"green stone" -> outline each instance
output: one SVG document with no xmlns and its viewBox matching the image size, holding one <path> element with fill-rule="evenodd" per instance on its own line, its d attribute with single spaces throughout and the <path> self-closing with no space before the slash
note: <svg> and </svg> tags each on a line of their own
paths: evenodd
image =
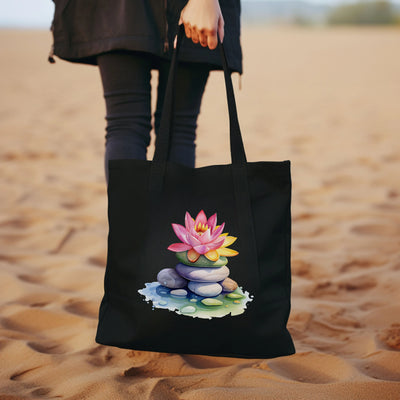
<svg viewBox="0 0 400 400">
<path fill-rule="evenodd" d="M 224 256 L 220 256 L 218 260 L 214 262 L 207 259 L 204 255 L 200 255 L 199 259 L 195 262 L 193 263 L 188 260 L 187 255 L 187 251 L 182 251 L 184 252 L 176 252 L 176 256 L 180 262 L 184 264 L 189 266 L 204 267 L 220 267 L 226 265 L 228 262 L 227 257 Z"/>
<path fill-rule="evenodd" d="M 223 302 L 217 299 L 211 298 L 206 298 L 200 301 L 205 305 L 210 306 L 218 306 L 223 304 Z"/>
<path fill-rule="evenodd" d="M 193 313 L 197 310 L 196 309 L 194 306 L 186 306 L 182 308 L 181 308 L 180 312 L 188 314 Z"/>
<path fill-rule="evenodd" d="M 225 296 L 226 297 L 233 299 L 237 299 L 245 297 L 240 294 L 236 293 L 230 293 Z"/>
</svg>

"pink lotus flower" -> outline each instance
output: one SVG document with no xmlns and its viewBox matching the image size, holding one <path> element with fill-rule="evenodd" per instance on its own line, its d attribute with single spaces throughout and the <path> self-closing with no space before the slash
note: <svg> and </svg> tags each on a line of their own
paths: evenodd
<svg viewBox="0 0 400 400">
<path fill-rule="evenodd" d="M 198 214 L 195 221 L 187 211 L 185 215 L 185 227 L 179 224 L 171 223 L 177 237 L 183 242 L 171 244 L 167 249 L 175 252 L 188 251 L 187 255 L 190 262 L 195 262 L 202 254 L 212 261 L 217 261 L 220 255 L 232 256 L 238 254 L 238 251 L 225 248 L 234 242 L 238 238 L 231 236 L 227 236 L 228 233 L 222 234 L 225 224 L 225 222 L 220 225 L 216 226 L 217 217 L 216 213 L 207 220 L 205 213 L 202 209 Z"/>
</svg>

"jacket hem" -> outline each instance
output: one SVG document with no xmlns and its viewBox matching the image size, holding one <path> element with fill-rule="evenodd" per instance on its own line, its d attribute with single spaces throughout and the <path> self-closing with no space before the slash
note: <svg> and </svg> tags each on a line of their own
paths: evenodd
<svg viewBox="0 0 400 400">
<path fill-rule="evenodd" d="M 97 65 L 97 55 L 114 50 L 124 50 L 144 52 L 164 59 L 171 59 L 172 51 L 164 53 L 160 42 L 143 37 L 138 37 L 126 36 L 119 38 L 103 38 L 96 40 L 78 43 L 58 42 L 54 42 L 54 55 L 66 61 L 85 64 Z M 183 45 L 180 50 L 179 57 L 179 61 L 206 63 L 210 65 L 210 70 L 223 70 L 222 63 L 218 49 L 211 50 L 214 54 L 208 52 L 200 53 L 195 51 L 191 48 L 187 48 Z M 231 64 L 228 59 L 228 66 L 231 72 L 236 72 L 242 75 L 242 66 L 237 64 Z"/>
</svg>

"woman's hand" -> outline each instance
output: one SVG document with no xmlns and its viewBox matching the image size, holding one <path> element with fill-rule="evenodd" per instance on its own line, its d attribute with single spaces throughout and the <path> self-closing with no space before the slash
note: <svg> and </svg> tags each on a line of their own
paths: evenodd
<svg viewBox="0 0 400 400">
<path fill-rule="evenodd" d="M 222 43 L 224 34 L 224 21 L 218 0 L 189 0 L 181 12 L 179 21 L 179 25 L 183 23 L 185 28 L 185 33 L 188 38 L 191 38 L 194 43 L 200 43 L 204 47 L 208 47 L 211 49 L 215 49 L 218 44 L 217 32 Z M 174 47 L 176 47 L 176 37 L 175 39 Z"/>
</svg>

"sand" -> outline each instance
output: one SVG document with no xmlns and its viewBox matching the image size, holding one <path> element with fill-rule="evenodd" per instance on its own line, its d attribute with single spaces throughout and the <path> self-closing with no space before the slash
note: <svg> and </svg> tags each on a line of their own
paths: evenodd
<svg viewBox="0 0 400 400">
<path fill-rule="evenodd" d="M 400 33 L 399 29 L 361 28 L 312 29 L 283 27 L 245 28 L 243 32 L 244 73 L 239 91 L 237 74 L 233 75 L 240 120 L 248 161 L 289 159 L 292 163 L 293 194 L 292 285 L 292 310 L 288 325 L 298 353 L 272 359 L 241 359 L 135 351 L 99 345 L 94 342 L 99 304 L 102 296 L 107 234 L 107 201 L 103 162 L 105 126 L 105 110 L 97 67 L 71 64 L 57 59 L 55 66 L 46 62 L 51 40 L 48 31 L 1 31 L 0 190 L 0 399 L 183 399 L 187 400 L 236 399 L 329 400 L 333 399 L 388 400 L 400 399 L 400 138 Z M 213 72 L 207 85 L 199 118 L 196 166 L 229 163 L 226 101 L 222 72 Z M 153 156 L 154 132 L 147 159 Z"/>
</svg>

